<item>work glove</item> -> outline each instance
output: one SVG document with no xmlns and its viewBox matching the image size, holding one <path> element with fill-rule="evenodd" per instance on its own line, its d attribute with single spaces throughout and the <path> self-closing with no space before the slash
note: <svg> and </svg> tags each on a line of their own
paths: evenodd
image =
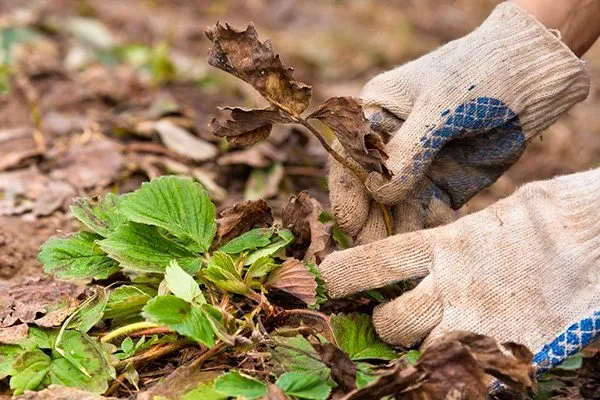
<svg viewBox="0 0 600 400">
<path fill-rule="evenodd" d="M 424 347 L 442 333 L 457 330 L 469 331 L 494 337 L 500 342 L 511 341 L 524 344 L 535 354 L 534 362 L 540 371 L 555 366 L 593 340 L 600 332 L 600 181 L 600 169 L 589 171 L 525 185 L 512 195 L 479 212 L 464 217 L 448 225 L 389 237 L 380 241 L 332 253 L 319 266 L 330 295 L 335 298 L 409 279 L 425 277 L 414 289 L 389 302 L 377 306 L 373 313 L 373 323 L 382 339 L 392 344 L 409 347 L 425 339 Z"/>
<path fill-rule="evenodd" d="M 379 75 L 366 84 L 361 94 L 366 114 L 371 120 L 373 129 L 391 138 L 385 147 L 389 157 L 386 165 L 395 174 L 389 182 L 375 171 L 368 176 L 366 191 L 360 181 L 336 162 L 331 162 L 330 183 L 330 198 L 334 215 L 343 231 L 365 243 L 385 237 L 385 227 L 380 213 L 371 200 L 371 194 L 379 202 L 394 206 L 397 233 L 439 225 L 453 219 L 453 212 L 477 193 L 497 180 L 500 175 L 518 160 L 530 138 L 550 125 L 576 103 L 586 98 L 589 91 L 589 77 L 584 64 L 560 39 L 557 32 L 551 31 L 515 4 L 507 2 L 499 4 L 483 24 L 471 33 L 405 65 Z"/>
</svg>

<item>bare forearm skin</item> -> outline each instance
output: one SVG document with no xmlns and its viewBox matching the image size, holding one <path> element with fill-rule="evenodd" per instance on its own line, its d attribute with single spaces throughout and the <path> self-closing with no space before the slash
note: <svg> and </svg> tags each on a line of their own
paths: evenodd
<svg viewBox="0 0 600 400">
<path fill-rule="evenodd" d="M 519 5 L 525 10 L 536 17 L 542 24 L 551 29 L 556 29 L 560 31 L 562 39 L 577 56 L 582 56 L 594 43 L 600 35 L 600 0 L 513 0 L 513 2 Z"/>
</svg>

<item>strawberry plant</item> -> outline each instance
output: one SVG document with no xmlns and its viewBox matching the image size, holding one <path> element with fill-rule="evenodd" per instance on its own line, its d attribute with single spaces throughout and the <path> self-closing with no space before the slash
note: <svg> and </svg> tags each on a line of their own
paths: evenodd
<svg viewBox="0 0 600 400">
<path fill-rule="evenodd" d="M 0 347 L 2 378 L 7 377 L 15 395 L 57 383 L 99 393 L 111 392 L 126 379 L 136 386 L 137 369 L 150 361 L 189 347 L 199 349 L 201 363 L 223 352 L 234 355 L 252 351 L 262 351 L 263 375 L 252 376 L 242 371 L 231 371 L 207 382 L 200 382 L 188 396 L 240 396 L 258 398 L 275 389 L 293 398 L 326 399 L 337 382 L 324 348 L 328 344 L 346 360 L 350 389 L 368 381 L 373 367 L 364 361 L 395 359 L 396 352 L 377 338 L 366 314 L 339 315 L 331 318 L 319 312 L 306 309 L 285 309 L 270 300 L 272 291 L 290 295 L 314 310 L 325 300 L 323 283 L 314 265 L 285 255 L 294 240 L 293 231 L 275 226 L 250 229 L 231 238 L 218 238 L 216 208 L 202 185 L 185 178 L 165 176 L 144 184 L 135 192 L 121 196 L 110 194 L 95 201 L 76 199 L 70 210 L 86 229 L 64 237 L 51 238 L 42 246 L 39 256 L 45 271 L 61 279 L 94 281 L 93 285 L 77 306 L 64 306 L 61 317 L 48 326 L 30 325 L 23 337 Z"/>
</svg>

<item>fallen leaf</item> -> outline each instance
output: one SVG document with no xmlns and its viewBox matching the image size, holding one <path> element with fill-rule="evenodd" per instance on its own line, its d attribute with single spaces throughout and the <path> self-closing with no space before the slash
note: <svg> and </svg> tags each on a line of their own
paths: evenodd
<svg viewBox="0 0 600 400">
<path fill-rule="evenodd" d="M 117 400 L 117 397 L 105 397 L 85 391 L 69 387 L 57 385 L 51 385 L 47 388 L 38 392 L 28 391 L 19 397 L 20 400 Z"/>
<path fill-rule="evenodd" d="M 331 343 L 322 343 L 318 344 L 312 344 L 322 361 L 331 371 L 331 375 L 333 379 L 340 387 L 343 392 L 346 393 L 356 389 L 356 380 L 357 368 L 350 358 L 349 355 Z"/>
<path fill-rule="evenodd" d="M 343 400 L 378 399 L 389 395 L 410 400 L 441 399 L 458 399 L 473 400 L 486 399 L 488 395 L 489 374 L 497 378 L 512 389 L 522 392 L 535 392 L 536 385 L 532 378 L 534 370 L 531 364 L 531 353 L 522 346 L 508 343 L 508 350 L 513 352 L 514 357 L 504 354 L 493 338 L 468 332 L 456 331 L 442 336 L 428 346 L 416 364 L 406 368 L 404 363 L 400 363 L 391 371 L 381 376 L 376 380 L 362 388 L 349 393 Z"/>
<path fill-rule="evenodd" d="M 211 382 L 219 376 L 222 371 L 204 371 L 194 366 L 183 366 L 176 369 L 170 374 L 166 378 L 162 379 L 156 384 L 144 392 L 139 394 L 137 398 L 140 400 L 150 400 L 162 396 L 169 398 L 179 398 L 196 387 L 205 382 Z"/>
<path fill-rule="evenodd" d="M 319 218 L 323 210 L 319 202 L 310 196 L 307 191 L 302 191 L 298 195 L 291 198 L 284 208 L 282 214 L 282 226 L 291 230 L 295 237 L 295 241 L 291 247 L 294 257 L 311 262 L 320 262 L 324 257 L 330 237 L 330 233 L 327 225 L 320 221 Z"/>
<path fill-rule="evenodd" d="M 301 114 L 308 106 L 311 95 L 311 87 L 293 79 L 292 74 L 293 69 L 284 67 L 278 55 L 273 54 L 272 43 L 268 40 L 262 43 L 258 40 L 256 31 L 252 23 L 243 31 L 236 30 L 228 25 L 223 26 L 218 23 L 216 25 L 207 29 L 206 34 L 212 43 L 208 57 L 208 63 L 245 81 L 254 87 L 264 97 L 271 102 L 283 106 L 297 115 Z"/>
<path fill-rule="evenodd" d="M 118 144 L 114 141 L 107 139 L 96 139 L 83 143 L 77 143 L 68 148 L 64 155 L 60 155 L 56 161 L 58 165 L 50 174 L 51 178 L 62 180 L 70 183 L 77 188 L 91 188 L 99 186 L 106 186 L 117 178 L 124 165 L 124 159 L 122 155 Z"/>
<path fill-rule="evenodd" d="M 220 121 L 216 118 L 211 121 L 210 127 L 214 135 L 221 137 L 226 137 L 230 145 L 237 147 L 242 147 L 249 146 L 259 141 L 268 137 L 274 123 L 287 123 L 292 121 L 288 117 L 282 114 L 279 110 L 271 108 L 261 109 L 245 109 L 234 107 L 224 107 L 222 109 L 231 111 L 230 119 L 224 121 Z"/>
<path fill-rule="evenodd" d="M 273 218 L 271 209 L 263 199 L 254 201 L 245 201 L 237 204 L 221 212 L 217 222 L 217 243 L 224 243 L 254 228 L 269 227 L 273 222 Z"/>
<path fill-rule="evenodd" d="M 266 142 L 261 142 L 247 149 L 229 152 L 220 157 L 217 161 L 218 166 L 233 165 L 247 165 L 254 168 L 264 168 L 268 167 L 274 163 L 280 163 L 286 160 L 286 154 L 277 149 L 272 143 Z"/>
<path fill-rule="evenodd" d="M 4 328 L 0 328 L 0 343 L 5 344 L 17 344 L 23 340 L 27 338 L 28 330 L 28 325 L 24 323 L 17 325 L 13 326 Z"/>
<path fill-rule="evenodd" d="M 22 283 L 10 285 L 6 284 L 0 292 L 0 327 L 8 327 L 19 323 L 25 323 L 34 322 L 39 318 L 54 309 L 58 309 L 62 304 L 75 298 L 82 293 L 82 288 L 78 285 L 72 283 L 56 281 L 45 275 L 44 277 L 36 279 L 32 279 Z"/>
<path fill-rule="evenodd" d="M 279 193 L 279 186 L 284 176 L 284 170 L 282 164 L 274 164 L 266 169 L 254 169 L 251 173 L 249 179 L 247 180 L 244 192 L 244 200 L 257 200 L 262 198 L 266 199 L 274 197 Z"/>
<path fill-rule="evenodd" d="M 291 294 L 310 305 L 316 303 L 316 294 L 317 284 L 315 277 L 303 263 L 296 259 L 288 259 L 283 263 L 281 267 L 270 273 L 265 286 L 273 287 Z"/>
<path fill-rule="evenodd" d="M 213 159 L 217 155 L 218 151 L 216 146 L 208 142 L 193 135 L 186 130 L 180 127 L 167 119 L 162 119 L 154 125 L 154 128 L 159 135 L 163 143 L 170 149 L 191 159 L 201 162 Z"/>
<path fill-rule="evenodd" d="M 376 171 L 388 178 L 392 175 L 386 166 L 385 161 L 388 157 L 385 151 L 385 144 L 379 135 L 371 130 L 369 121 L 365 118 L 360 101 L 352 97 L 333 97 L 321 104 L 308 118 L 318 119 L 330 127 L 349 156 L 368 171 Z"/>
<path fill-rule="evenodd" d="M 282 390 L 277 386 L 275 384 L 269 383 L 268 386 L 268 390 L 267 395 L 261 398 L 261 400 L 288 400 L 288 398 Z"/>
</svg>

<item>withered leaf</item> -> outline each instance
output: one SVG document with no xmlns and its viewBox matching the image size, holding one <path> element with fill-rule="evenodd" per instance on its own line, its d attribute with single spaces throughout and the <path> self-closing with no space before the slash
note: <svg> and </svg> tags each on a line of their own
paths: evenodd
<svg viewBox="0 0 600 400">
<path fill-rule="evenodd" d="M 282 266 L 270 273 L 266 285 L 268 287 L 273 287 L 291 294 L 310 305 L 316 303 L 316 294 L 317 284 L 315 277 L 303 263 L 299 260 L 291 258 L 285 261 Z"/>
<path fill-rule="evenodd" d="M 245 81 L 251 85 L 264 97 L 271 102 L 283 106 L 297 115 L 301 114 L 308 106 L 311 96 L 311 90 L 310 86 L 294 80 L 292 74 L 293 69 L 285 67 L 278 56 L 274 54 L 271 42 L 267 39 L 263 44 L 258 40 L 257 33 L 252 23 L 243 31 L 236 30 L 227 24 L 223 26 L 218 23 L 206 30 L 206 35 L 212 43 L 208 57 L 208 63 Z"/>
<path fill-rule="evenodd" d="M 28 325 L 24 323 L 17 325 L 5 328 L 0 328 L 0 344 L 17 344 L 27 338 L 28 330 Z"/>
<path fill-rule="evenodd" d="M 440 399 L 458 399 L 473 400 L 486 399 L 488 395 L 489 374 L 497 378 L 512 389 L 522 392 L 535 392 L 535 382 L 532 378 L 533 370 L 531 363 L 531 353 L 522 346 L 511 343 L 506 347 L 515 357 L 508 356 L 503 353 L 494 339 L 486 336 L 462 331 L 456 331 L 444 335 L 432 342 L 425 350 L 417 363 L 413 366 L 406 368 L 400 363 L 390 372 L 381 376 L 375 381 L 366 386 L 347 395 L 344 400 L 375 399 L 391 395 L 411 400 Z"/>
<path fill-rule="evenodd" d="M 254 228 L 269 227 L 273 222 L 273 218 L 271 209 L 263 199 L 254 201 L 246 201 L 236 204 L 232 207 L 226 209 L 220 213 L 220 217 L 217 220 L 217 243 L 224 243 Z"/>
<path fill-rule="evenodd" d="M 329 227 L 318 219 L 323 210 L 319 202 L 315 199 L 310 197 L 307 191 L 302 191 L 298 195 L 291 198 L 284 208 L 282 214 L 282 223 L 283 227 L 291 230 L 294 235 L 295 240 L 290 248 L 293 253 L 294 257 L 302 259 L 306 261 L 319 263 L 324 257 L 330 237 Z"/>
<path fill-rule="evenodd" d="M 246 109 L 234 107 L 224 107 L 221 109 L 231 111 L 230 119 L 222 122 L 214 118 L 210 124 L 210 128 L 215 135 L 221 137 L 226 137 L 228 142 L 233 146 L 238 147 L 242 147 L 249 146 L 259 141 L 268 137 L 274 123 L 287 123 L 292 121 L 278 110 L 272 108 L 260 109 Z"/>
<path fill-rule="evenodd" d="M 348 355 L 336 346 L 330 343 L 322 343 L 318 344 L 312 344 L 323 362 L 331 371 L 332 378 L 339 386 L 342 391 L 346 393 L 356 389 L 356 380 L 357 368 Z"/>
<path fill-rule="evenodd" d="M 391 172 L 384 164 L 388 157 L 385 151 L 385 145 L 380 135 L 371 130 L 370 122 L 365 118 L 360 100 L 352 97 L 333 97 L 321 104 L 308 118 L 317 119 L 329 126 L 349 156 L 369 172 L 374 171 L 378 172 L 387 178 L 392 176 Z"/>
<path fill-rule="evenodd" d="M 77 285 L 71 283 L 55 281 L 48 277 L 30 280 L 23 283 L 14 284 L 1 290 L 0 299 L 0 327 L 8 327 L 20 323 L 25 323 L 34 322 L 42 318 L 46 314 L 69 306 L 76 296 L 82 293 L 81 288 Z"/>
<path fill-rule="evenodd" d="M 261 400 L 287 400 L 288 398 L 284 392 L 277 386 L 275 384 L 269 383 L 268 386 L 268 390 L 267 395 L 262 398 Z"/>
</svg>

